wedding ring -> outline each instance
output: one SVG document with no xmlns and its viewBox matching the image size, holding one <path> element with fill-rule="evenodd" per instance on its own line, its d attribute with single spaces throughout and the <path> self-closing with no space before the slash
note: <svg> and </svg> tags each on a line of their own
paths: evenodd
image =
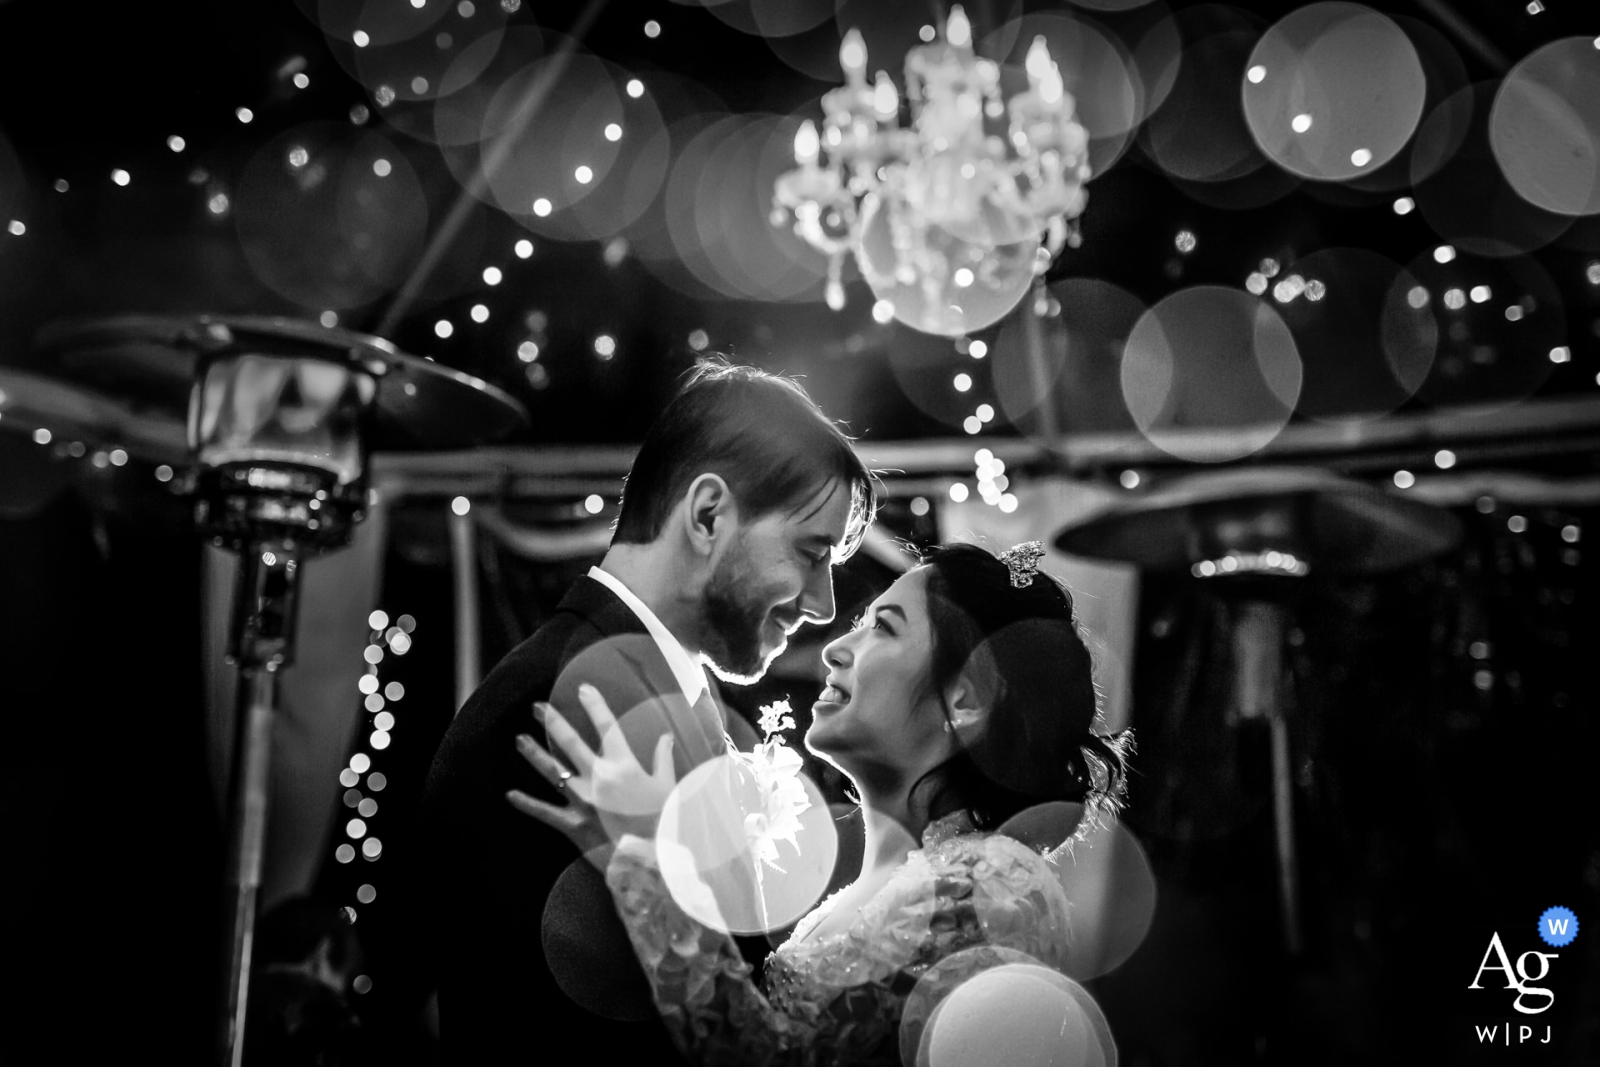
<svg viewBox="0 0 1600 1067">
<path fill-rule="evenodd" d="M 574 776 L 572 772 L 562 769 L 559 773 L 558 779 L 556 783 L 557 789 L 566 790 L 568 780 Z"/>
</svg>

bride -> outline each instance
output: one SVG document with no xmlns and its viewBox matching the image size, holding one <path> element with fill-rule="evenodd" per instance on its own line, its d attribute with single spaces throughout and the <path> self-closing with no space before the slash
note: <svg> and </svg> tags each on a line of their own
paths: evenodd
<svg viewBox="0 0 1600 1067">
<path fill-rule="evenodd" d="M 824 648 L 827 677 L 804 743 L 848 776 L 859 797 L 867 837 L 861 877 L 812 910 L 767 961 L 764 991 L 755 987 L 731 937 L 696 920 L 676 902 L 661 875 L 653 839 L 624 834 L 613 850 L 591 801 L 598 776 L 613 794 L 620 781 L 657 811 L 672 785 L 670 755 L 658 747 L 655 774 L 645 772 L 624 743 L 592 752 L 560 715 L 543 708 L 550 740 L 568 755 L 576 774 L 525 734 L 518 742 L 525 759 L 569 797 L 568 806 L 550 805 L 516 790 L 507 797 L 518 809 L 562 831 L 605 868 L 606 879 L 670 1033 L 691 1062 L 705 1064 L 900 1064 L 903 1024 L 925 1023 L 930 1004 L 978 969 L 1020 959 L 1062 969 L 1070 952 L 1069 905 L 1050 860 L 1040 851 L 1116 812 L 1124 787 L 1131 737 L 1093 733 L 1097 710 L 1091 663 L 1065 586 L 1037 569 L 1043 546 L 1033 541 L 998 556 L 964 543 L 938 548 L 876 598 L 853 629 Z M 580 697 L 603 739 L 616 722 L 595 692 Z M 1039 841 L 1040 813 L 1070 817 Z M 914 1036 L 905 1062 L 917 1058 Z"/>
</svg>

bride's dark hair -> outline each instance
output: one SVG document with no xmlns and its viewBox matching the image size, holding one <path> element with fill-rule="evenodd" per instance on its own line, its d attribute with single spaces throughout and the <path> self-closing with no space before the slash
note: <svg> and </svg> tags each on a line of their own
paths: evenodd
<svg viewBox="0 0 1600 1067">
<path fill-rule="evenodd" d="M 1132 746 L 1131 730 L 1108 736 L 1094 732 L 1099 707 L 1091 657 L 1074 615 L 1071 594 L 1061 582 L 1039 570 L 1027 587 L 1013 587 L 1009 566 L 981 546 L 953 543 L 930 550 L 921 561 L 927 572 L 926 596 L 932 631 L 930 683 L 940 694 L 965 671 L 981 693 L 988 713 L 979 729 L 958 729 L 959 751 L 914 783 L 911 795 L 923 798 L 930 821 L 959 810 L 968 810 L 977 829 L 992 829 L 1029 807 L 1056 801 L 1082 802 L 1085 806 L 1081 827 L 1087 829 L 1121 807 Z"/>
</svg>

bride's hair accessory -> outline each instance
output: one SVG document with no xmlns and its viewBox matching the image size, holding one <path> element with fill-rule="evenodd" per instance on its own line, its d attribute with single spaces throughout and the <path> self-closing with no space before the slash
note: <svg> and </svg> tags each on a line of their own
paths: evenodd
<svg viewBox="0 0 1600 1067">
<path fill-rule="evenodd" d="M 1045 553 L 1043 542 L 1038 540 L 1020 543 L 1000 554 L 999 559 L 1006 564 L 1010 573 L 1011 585 L 1016 588 L 1024 588 L 1029 586 L 1038 572 L 1039 564 Z"/>
</svg>

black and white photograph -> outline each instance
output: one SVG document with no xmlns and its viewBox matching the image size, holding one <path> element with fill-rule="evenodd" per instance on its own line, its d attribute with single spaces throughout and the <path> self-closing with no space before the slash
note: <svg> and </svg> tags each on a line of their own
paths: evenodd
<svg viewBox="0 0 1600 1067">
<path fill-rule="evenodd" d="M 150 1062 L 177 1067 L 1371 1067 L 1600 1065 L 1600 409 L 1600 7 L 1583 0 L 369 0 L 0 0 L 0 647 L 3 1000 L 0 1063 L 13 1067 Z"/>
</svg>

